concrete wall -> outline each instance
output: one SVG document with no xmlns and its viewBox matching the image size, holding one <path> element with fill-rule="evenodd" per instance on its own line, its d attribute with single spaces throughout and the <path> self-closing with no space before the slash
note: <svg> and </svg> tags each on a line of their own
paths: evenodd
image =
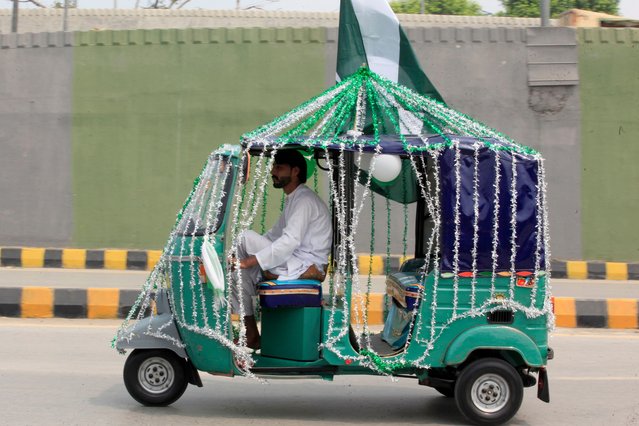
<svg viewBox="0 0 639 426">
<path fill-rule="evenodd" d="M 326 31 L 318 29 L 216 29 L 175 31 L 169 30 L 4 35 L 0 37 L 0 73 L 2 77 L 1 150 L 2 167 L 0 245 L 40 244 L 85 247 L 161 248 L 175 216 L 209 153 L 222 143 L 236 143 L 242 133 L 284 112 L 326 87 L 325 60 Z"/>
<path fill-rule="evenodd" d="M 71 141 L 71 91 L 73 76 L 73 49 L 61 47 L 47 48 L 48 41 L 36 36 L 35 44 L 44 48 L 33 48 L 35 38 L 30 35 L 4 36 L 0 44 L 0 240 L 2 245 L 42 245 L 63 246 L 72 241 L 73 214 L 71 181 L 72 177 Z"/>
<path fill-rule="evenodd" d="M 639 61 L 639 29 L 583 29 L 578 31 L 580 57 L 579 68 L 582 79 L 581 89 L 582 107 L 582 147 L 583 167 L 581 173 L 582 195 L 584 257 L 590 259 L 632 261 L 639 259 L 639 228 L 637 224 L 637 212 L 639 208 Z"/>
<path fill-rule="evenodd" d="M 115 31 L 2 35 L 0 43 L 0 245 L 67 245 L 83 247 L 159 248 L 208 152 L 222 143 L 235 142 L 241 134 L 287 110 L 333 84 L 337 28 L 293 29 L 219 29 L 207 30 Z M 607 200 L 623 212 L 623 197 L 636 200 L 637 177 L 629 166 L 620 172 L 617 159 L 634 149 L 629 142 L 638 135 L 635 82 L 636 34 L 629 29 L 627 42 L 588 41 L 582 32 L 580 48 L 573 29 L 461 28 L 418 28 L 407 31 L 424 69 L 450 105 L 542 152 L 547 159 L 553 255 L 568 259 L 591 258 L 635 260 L 633 234 L 626 238 L 628 215 L 605 216 L 596 198 L 605 191 Z M 606 100 L 604 117 L 623 118 L 625 150 L 607 150 L 604 163 L 598 160 L 597 144 L 612 133 L 608 127 L 592 124 L 607 91 L 601 62 L 618 64 L 611 76 L 616 99 Z M 378 203 L 376 252 L 386 251 L 385 203 Z M 392 253 L 401 253 L 401 229 L 394 227 Z M 596 183 L 582 168 L 598 167 L 596 176 L 611 176 Z M 361 229 L 370 229 L 370 218 L 362 218 Z M 403 215 L 402 210 L 394 206 L 391 216 Z M 588 120 L 580 120 L 581 109 L 590 115 Z M 584 137 L 583 164 L 580 138 Z M 591 233 L 601 227 L 607 234 Z M 602 245 L 602 237 L 615 242 Z M 596 133 L 601 126 L 606 135 Z"/>
</svg>

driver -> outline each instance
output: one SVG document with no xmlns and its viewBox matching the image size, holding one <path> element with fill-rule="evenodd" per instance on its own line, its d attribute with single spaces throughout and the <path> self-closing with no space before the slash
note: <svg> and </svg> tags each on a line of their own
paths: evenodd
<svg viewBox="0 0 639 426">
<path fill-rule="evenodd" d="M 271 172 L 274 187 L 282 189 L 286 195 L 283 211 L 273 228 L 263 235 L 250 230 L 245 231 L 241 234 L 237 253 L 240 263 L 241 287 L 239 296 L 235 285 L 231 297 L 233 313 L 239 313 L 239 297 L 242 301 L 245 315 L 244 320 L 246 328 L 247 346 L 253 349 L 260 349 L 260 337 L 254 314 L 253 300 L 256 293 L 256 285 L 264 278 L 268 279 L 291 280 L 302 278 L 324 281 L 332 239 L 332 224 L 327 206 L 316 193 L 305 185 L 307 174 L 306 160 L 298 150 L 283 149 L 276 152 Z"/>
</svg>

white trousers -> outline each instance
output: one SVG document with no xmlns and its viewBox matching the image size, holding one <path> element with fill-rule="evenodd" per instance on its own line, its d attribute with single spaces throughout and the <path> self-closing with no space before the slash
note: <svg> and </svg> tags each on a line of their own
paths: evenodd
<svg viewBox="0 0 639 426">
<path fill-rule="evenodd" d="M 241 298 L 245 316 L 253 316 L 255 311 L 254 302 L 257 295 L 257 289 L 256 285 L 262 280 L 262 271 L 259 265 L 253 267 L 239 270 L 241 278 L 241 286 L 235 285 L 232 286 L 231 297 L 232 313 L 240 314 L 240 300 Z M 269 239 L 251 230 L 247 230 L 242 233 L 238 247 L 238 251 L 237 255 L 239 259 L 254 255 L 272 243 Z M 273 274 L 278 276 L 282 275 L 286 275 L 288 271 L 286 265 L 282 265 L 269 270 Z M 238 296 L 238 289 L 240 294 Z"/>
</svg>

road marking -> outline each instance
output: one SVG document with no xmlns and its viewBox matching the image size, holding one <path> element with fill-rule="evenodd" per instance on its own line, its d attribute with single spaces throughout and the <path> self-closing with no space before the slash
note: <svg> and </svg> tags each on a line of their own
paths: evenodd
<svg viewBox="0 0 639 426">
<path fill-rule="evenodd" d="M 582 376 L 576 377 L 564 376 L 556 377 L 550 376 L 549 379 L 553 381 L 561 380 L 568 381 L 639 381 L 639 377 L 635 376 L 625 377 L 616 376 L 608 377 L 602 377 Z"/>
<path fill-rule="evenodd" d="M 55 319 L 51 319 L 46 321 L 30 321 L 26 319 L 11 320 L 4 318 L 0 320 L 0 328 L 70 328 L 110 328 L 115 331 L 125 320 L 98 320 L 95 322 L 81 323 L 77 320 L 65 320 L 68 321 L 74 321 L 67 323 L 56 323 Z M 106 323 L 98 323 L 97 321 L 101 322 L 103 321 Z M 130 324 L 134 323 L 132 320 Z"/>
<path fill-rule="evenodd" d="M 604 339 L 639 339 L 639 335 L 632 335 L 631 333 L 625 334 L 616 334 L 612 335 L 589 333 L 578 333 L 570 334 L 558 333 L 554 333 L 549 337 L 590 337 Z"/>
</svg>

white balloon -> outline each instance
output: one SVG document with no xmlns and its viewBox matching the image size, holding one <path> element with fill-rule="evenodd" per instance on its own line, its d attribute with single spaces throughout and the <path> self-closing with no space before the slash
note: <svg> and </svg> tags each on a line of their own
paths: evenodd
<svg viewBox="0 0 639 426">
<path fill-rule="evenodd" d="M 397 178 L 401 172 L 402 164 L 401 160 L 398 156 L 382 154 L 377 157 L 372 175 L 377 180 L 381 182 L 390 182 Z"/>
</svg>

